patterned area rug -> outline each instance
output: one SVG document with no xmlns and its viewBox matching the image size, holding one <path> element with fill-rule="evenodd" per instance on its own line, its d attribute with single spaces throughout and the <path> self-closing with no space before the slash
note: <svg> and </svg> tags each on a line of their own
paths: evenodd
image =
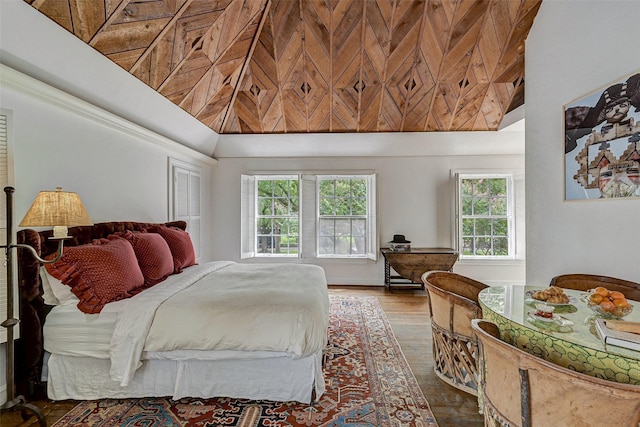
<svg viewBox="0 0 640 427">
<path fill-rule="evenodd" d="M 294 402 L 286 403 L 223 398 L 202 399 L 198 398 L 186 398 L 175 401 L 168 398 L 112 399 L 82 402 L 53 425 L 57 427 L 68 426 L 143 426 L 147 427 L 186 426 L 282 427 L 291 426 L 437 426 L 429 405 L 407 363 L 385 315 L 375 297 L 349 297 L 331 295 L 329 338 L 324 369 L 327 390 L 319 400 L 311 405 Z"/>
</svg>

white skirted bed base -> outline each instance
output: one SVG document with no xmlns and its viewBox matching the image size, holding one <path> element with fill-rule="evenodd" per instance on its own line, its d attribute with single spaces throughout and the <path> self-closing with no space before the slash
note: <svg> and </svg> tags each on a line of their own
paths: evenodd
<svg viewBox="0 0 640 427">
<path fill-rule="evenodd" d="M 107 304 L 99 314 L 84 314 L 71 303 L 55 306 L 48 315 L 44 327 L 44 348 L 48 354 L 46 368 L 48 397 L 54 400 L 170 396 L 175 399 L 186 397 L 229 397 L 262 400 L 310 402 L 324 393 L 325 385 L 322 370 L 322 355 L 327 339 L 329 301 L 324 271 L 318 266 L 295 264 L 243 264 L 225 261 L 193 266 L 130 298 Z"/>
</svg>

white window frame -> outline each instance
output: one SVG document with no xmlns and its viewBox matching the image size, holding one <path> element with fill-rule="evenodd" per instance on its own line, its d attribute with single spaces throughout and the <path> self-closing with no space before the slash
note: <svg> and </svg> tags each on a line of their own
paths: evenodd
<svg viewBox="0 0 640 427">
<path fill-rule="evenodd" d="M 518 227 L 522 221 L 518 221 L 518 216 L 516 187 L 524 185 L 523 178 L 518 186 L 519 177 L 523 176 L 523 172 L 511 170 L 496 170 L 476 171 L 453 171 L 451 173 L 455 195 L 453 213 L 455 219 L 453 222 L 453 229 L 454 241 L 459 254 L 459 260 L 464 261 L 469 260 L 495 262 L 516 260 L 522 258 L 524 250 L 521 247 L 518 236 L 525 233 Z M 508 226 L 508 255 L 465 255 L 463 252 L 463 246 L 462 229 L 463 225 L 461 184 L 463 179 L 479 179 L 482 178 L 505 178 L 507 181 L 507 215 L 506 215 Z"/>
<path fill-rule="evenodd" d="M 282 260 L 294 258 L 299 259 L 370 259 L 376 261 L 378 249 L 377 234 L 377 220 L 376 211 L 377 205 L 376 174 L 366 173 L 338 173 L 334 174 L 318 173 L 303 173 L 295 175 L 299 180 L 299 251 L 297 257 L 284 254 L 271 254 L 267 257 Z M 317 233 L 319 220 L 317 207 L 318 201 L 317 181 L 319 176 L 333 176 L 366 177 L 367 181 L 367 211 L 368 215 L 367 228 L 366 255 L 341 255 L 319 256 L 318 251 Z M 241 174 L 241 259 L 259 258 L 264 259 L 264 254 L 257 254 L 256 224 L 257 194 L 256 177 L 278 177 L 295 176 L 290 173 L 275 174 L 271 172 L 259 173 Z"/>
<path fill-rule="evenodd" d="M 196 256 L 196 260 L 199 260 L 201 255 L 202 198 L 201 193 L 201 168 L 195 165 L 179 160 L 173 158 L 169 158 L 169 218 L 171 221 L 182 220 L 187 223 L 187 229 L 193 244 Z"/>
</svg>

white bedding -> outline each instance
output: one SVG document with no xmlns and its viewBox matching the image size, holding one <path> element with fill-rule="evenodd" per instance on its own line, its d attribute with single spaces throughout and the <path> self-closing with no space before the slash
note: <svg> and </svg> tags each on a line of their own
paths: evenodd
<svg viewBox="0 0 640 427">
<path fill-rule="evenodd" d="M 326 344 L 329 306 L 325 275 L 320 267 L 310 265 L 270 264 L 242 264 L 230 262 L 213 262 L 191 267 L 159 284 L 129 299 L 108 304 L 99 315 L 84 315 L 73 306 L 56 306 L 49 315 L 45 324 L 45 348 L 62 367 L 61 357 L 83 357 L 110 360 L 109 381 L 126 389 L 131 383 L 144 361 L 226 360 L 230 362 L 251 359 L 291 360 L 305 359 L 303 366 L 311 364 L 310 374 L 316 383 L 316 393 L 324 391 L 320 356 Z M 89 338 L 88 342 L 78 337 Z"/>
</svg>

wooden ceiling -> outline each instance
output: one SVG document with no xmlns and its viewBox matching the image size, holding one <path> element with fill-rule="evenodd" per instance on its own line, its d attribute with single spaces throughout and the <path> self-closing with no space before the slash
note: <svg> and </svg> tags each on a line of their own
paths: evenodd
<svg viewBox="0 0 640 427">
<path fill-rule="evenodd" d="M 247 133 L 471 131 L 496 130 L 505 114 L 524 103 L 524 43 L 542 0 L 24 0 L 31 5 L 215 131 L 221 134 Z"/>
</svg>

